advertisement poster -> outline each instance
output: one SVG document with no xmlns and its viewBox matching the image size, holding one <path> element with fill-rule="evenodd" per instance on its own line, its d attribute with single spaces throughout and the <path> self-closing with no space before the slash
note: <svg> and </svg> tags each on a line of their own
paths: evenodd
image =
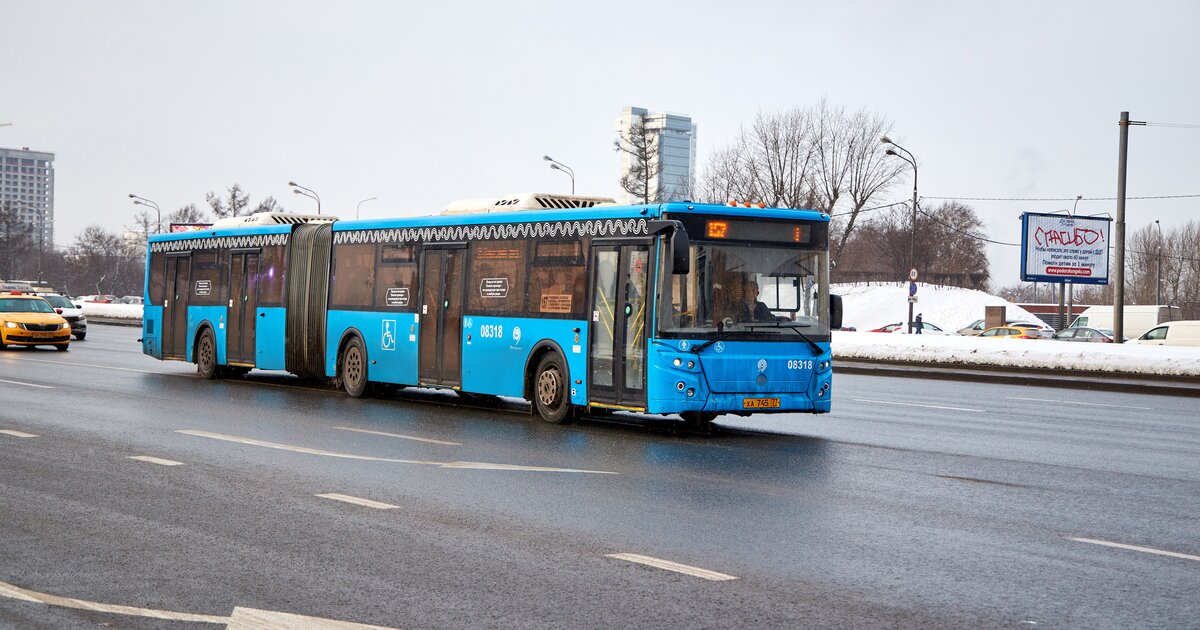
<svg viewBox="0 0 1200 630">
<path fill-rule="evenodd" d="M 1083 217 L 1060 214 L 1022 213 L 1022 260 L 1021 277 L 1022 281 L 1082 284 L 1107 284 L 1109 277 L 1109 254 L 1111 219 L 1106 217 Z"/>
</svg>

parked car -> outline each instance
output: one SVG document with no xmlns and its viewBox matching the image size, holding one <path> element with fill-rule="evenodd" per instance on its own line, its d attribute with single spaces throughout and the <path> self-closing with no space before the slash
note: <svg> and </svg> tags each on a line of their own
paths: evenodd
<svg viewBox="0 0 1200 630">
<path fill-rule="evenodd" d="M 1042 339 L 1036 330 L 1014 326 L 1000 326 L 986 329 L 978 335 L 980 338 L 993 339 L 1001 338 L 1008 339 Z"/>
<path fill-rule="evenodd" d="M 83 301 L 93 303 L 111 303 L 115 302 L 118 298 L 114 295 L 99 295 L 95 296 L 86 296 L 90 298 Z"/>
<path fill-rule="evenodd" d="M 898 323 L 890 324 L 868 331 L 874 332 L 897 333 L 906 334 L 907 325 L 904 321 Z M 933 324 L 926 322 L 922 322 L 922 334 L 941 335 L 950 335 L 950 333 Z"/>
<path fill-rule="evenodd" d="M 139 296 L 124 296 L 115 301 L 118 303 L 125 304 L 143 304 L 143 297 Z"/>
<path fill-rule="evenodd" d="M 40 294 L 71 326 L 72 333 L 77 340 L 83 340 L 87 332 L 87 322 L 82 310 L 82 304 L 73 301 L 67 296 L 56 294 Z"/>
<path fill-rule="evenodd" d="M 1075 342 L 1088 342 L 1113 343 L 1115 338 L 1115 334 L 1113 330 L 1088 327 L 1072 327 L 1057 333 L 1052 338 L 1056 340 Z"/>
<path fill-rule="evenodd" d="M 1200 320 L 1180 320 L 1163 323 L 1151 329 L 1130 343 L 1153 345 L 1186 346 L 1200 347 Z"/>
<path fill-rule="evenodd" d="M 39 296 L 15 293 L 0 294 L 0 351 L 8 345 L 34 346 L 39 345 L 52 345 L 60 351 L 68 350 L 71 337 L 71 326 L 45 299 Z"/>
<path fill-rule="evenodd" d="M 1051 338 L 1054 333 L 1054 329 L 1043 323 L 1036 323 L 1019 320 L 1007 320 L 1004 326 L 1015 326 L 1025 328 L 1032 328 L 1037 330 L 1040 337 L 1045 338 Z M 959 335 L 970 336 L 975 336 L 981 334 L 986 328 L 984 319 L 978 319 L 967 326 L 959 329 L 956 331 Z"/>
</svg>

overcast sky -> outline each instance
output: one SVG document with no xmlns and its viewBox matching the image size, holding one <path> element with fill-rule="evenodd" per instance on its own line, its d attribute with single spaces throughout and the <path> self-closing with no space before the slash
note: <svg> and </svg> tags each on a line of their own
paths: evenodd
<svg viewBox="0 0 1200 630">
<path fill-rule="evenodd" d="M 1152 122 L 1200 125 L 1200 2 L 687 2 L 192 2 L 37 2 L 0 0 L 5 60 L 0 66 L 1 145 L 56 153 L 56 242 L 67 246 L 91 222 L 115 231 L 132 224 L 131 192 L 156 201 L 168 212 L 239 182 L 255 201 L 272 195 L 289 210 L 313 211 L 313 201 L 290 193 L 289 179 L 319 192 L 325 212 L 351 218 L 360 199 L 364 218 L 438 212 L 449 200 L 527 191 L 569 192 L 570 180 L 541 161 L 545 153 L 575 168 L 578 193 L 617 196 L 618 158 L 612 148 L 615 121 L 624 105 L 688 114 L 699 127 L 699 173 L 713 150 L 725 145 L 759 111 L 774 112 L 819 102 L 871 110 L 893 121 L 893 138 L 918 157 L 921 197 L 1054 198 L 1071 201 L 971 201 L 996 241 L 1019 242 L 1019 213 L 1068 209 L 1080 194 L 1079 213 L 1114 212 L 1116 190 L 1119 113 Z M 1200 195 L 1200 129 L 1150 126 L 1131 129 L 1128 186 L 1129 196 Z M 1130 232 L 1160 219 L 1166 228 L 1199 216 L 1200 198 L 1130 201 L 1126 208 Z M 1018 247 L 990 246 L 994 280 L 1006 285 L 1018 280 Z M 881 202 L 909 198 L 911 183 L 901 182 Z"/>
</svg>

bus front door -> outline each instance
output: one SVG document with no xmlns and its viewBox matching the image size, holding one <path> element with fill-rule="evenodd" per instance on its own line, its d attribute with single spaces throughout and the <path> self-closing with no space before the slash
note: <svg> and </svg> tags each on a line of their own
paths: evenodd
<svg viewBox="0 0 1200 630">
<path fill-rule="evenodd" d="M 226 344 L 226 363 L 247 366 L 253 366 L 255 362 L 255 343 L 257 300 L 258 252 L 234 252 L 230 254 L 229 277 L 228 285 L 230 289 L 228 306 Z"/>
<path fill-rule="evenodd" d="M 461 385 L 461 349 L 465 247 L 451 248 L 425 248 L 422 253 L 419 359 L 418 377 L 421 384 L 456 387 Z"/>
<path fill-rule="evenodd" d="M 593 246 L 593 283 L 590 336 L 589 402 L 607 406 L 644 411 L 646 403 L 645 378 L 646 356 L 646 338 L 649 308 L 648 276 L 651 269 L 649 245 L 600 245 Z"/>
<path fill-rule="evenodd" d="M 191 291 L 190 280 L 190 254 L 168 256 L 166 260 L 165 275 L 166 285 L 164 294 L 162 338 L 162 350 L 163 358 L 185 359 L 187 350 L 187 310 Z"/>
</svg>

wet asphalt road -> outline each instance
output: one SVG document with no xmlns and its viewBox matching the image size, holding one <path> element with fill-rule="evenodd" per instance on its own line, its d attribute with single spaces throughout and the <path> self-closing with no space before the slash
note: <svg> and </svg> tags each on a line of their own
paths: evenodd
<svg viewBox="0 0 1200 630">
<path fill-rule="evenodd" d="M 178 620 L 178 612 L 227 618 L 236 606 L 399 628 L 1037 627 L 1120 628 L 1198 627 L 1200 600 L 1200 400 L 1187 398 L 849 375 L 835 377 L 834 414 L 727 421 L 727 427 L 784 428 L 798 436 L 749 432 L 700 437 L 626 419 L 593 419 L 565 427 L 545 425 L 511 405 L 501 410 L 431 404 L 447 395 L 417 392 L 359 401 L 276 374 L 252 374 L 242 381 L 203 381 L 189 364 L 158 362 L 140 354 L 137 328 L 97 326 L 68 353 L 40 349 L 0 351 L 0 431 L 0 445 L 0 628 L 204 628 L 214 623 Z M 44 594 L 169 613 L 166 619 L 78 609 L 15 598 L 6 584 Z M 717 582 L 608 557 L 622 553 L 646 555 L 738 578 Z M 319 496 L 332 493 L 388 504 L 380 509 Z M 143 455 L 183 463 L 172 467 L 128 458 Z"/>
</svg>

